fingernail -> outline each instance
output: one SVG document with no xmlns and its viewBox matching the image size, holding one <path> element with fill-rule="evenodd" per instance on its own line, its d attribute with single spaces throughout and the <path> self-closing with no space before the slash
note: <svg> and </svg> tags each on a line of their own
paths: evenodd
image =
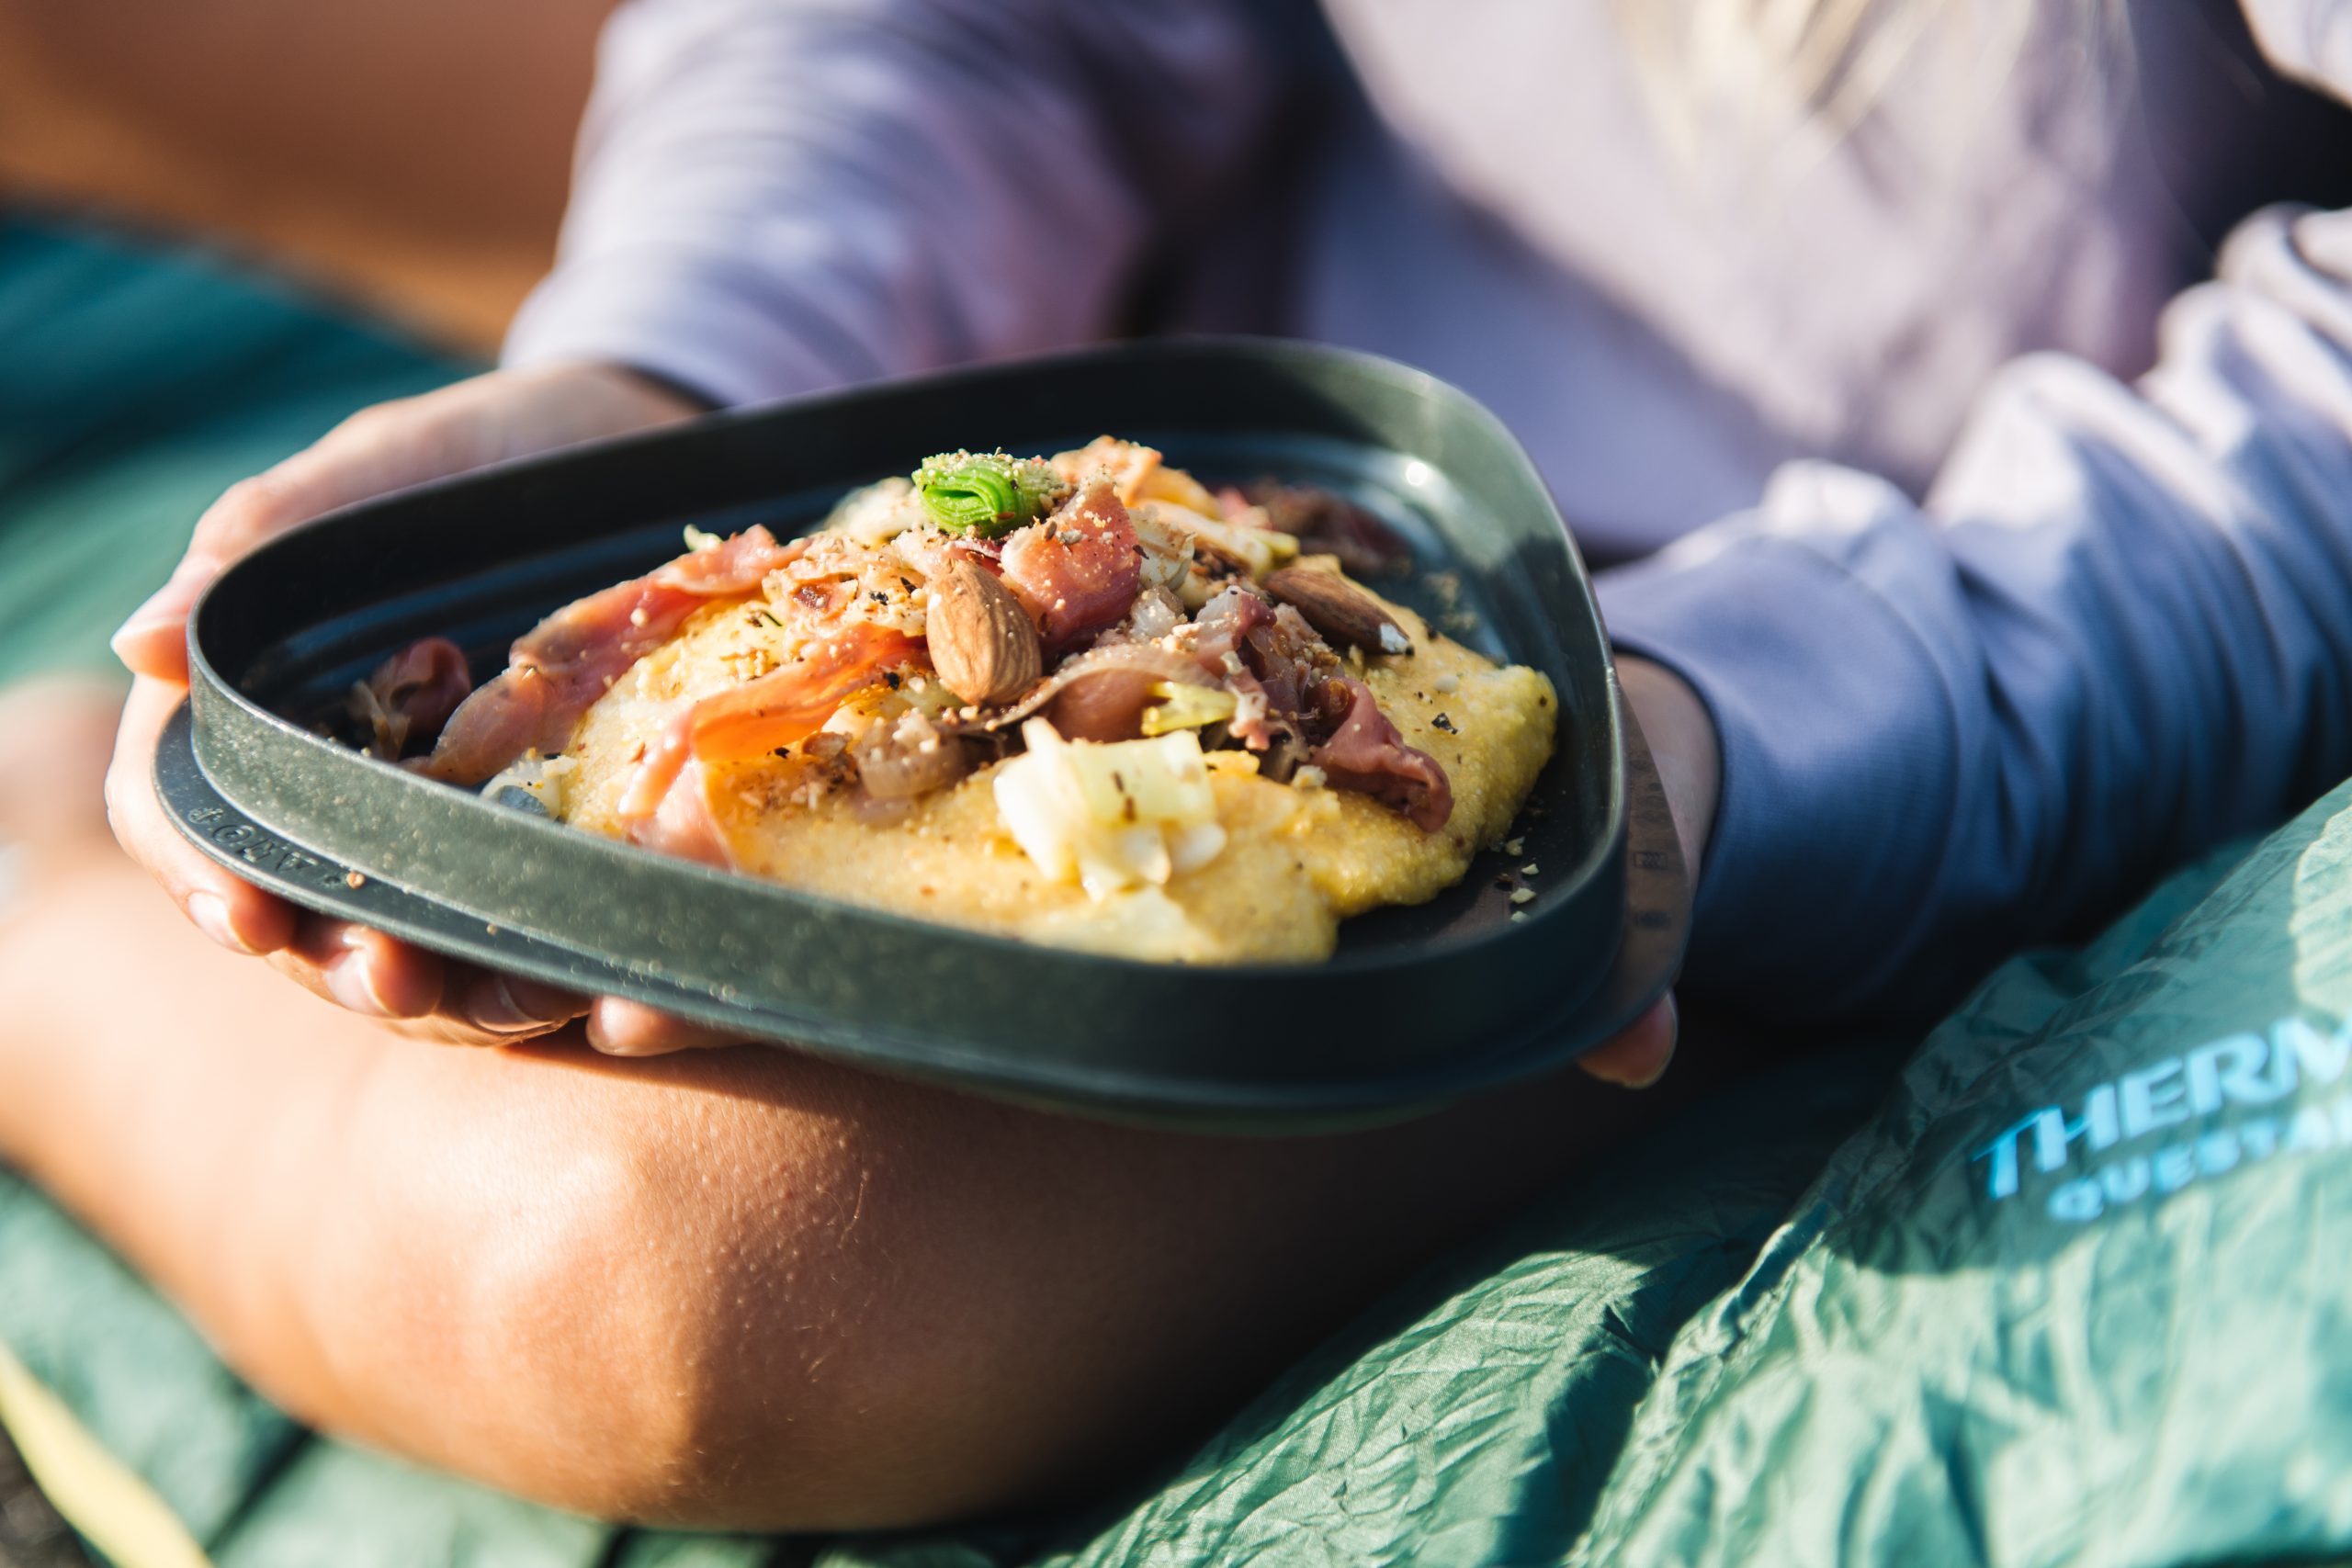
<svg viewBox="0 0 2352 1568">
<path fill-rule="evenodd" d="M 185 564 L 172 578 L 135 608 L 114 635 L 117 641 L 184 622 L 191 604 L 191 596 L 181 581 L 187 570 Z"/>
<path fill-rule="evenodd" d="M 352 956 L 337 962 L 325 971 L 324 979 L 330 993 L 347 1010 L 368 1016 L 385 1018 L 393 1017 L 392 1010 L 374 989 L 370 965 L 364 954 L 355 953 Z"/>
<path fill-rule="evenodd" d="M 1638 1089 L 1650 1088 L 1661 1080 L 1671 1066 L 1679 1044 L 1679 1004 L 1670 991 L 1661 1001 L 1660 1008 L 1666 1049 L 1657 1061 L 1654 1070 L 1637 1081 L 1629 1083 L 1626 1087 Z"/>
<path fill-rule="evenodd" d="M 119 637 L 130 632 L 170 618 L 172 609 L 162 602 L 175 591 L 167 584 L 146 598 L 130 613 L 116 634 Z"/>
<path fill-rule="evenodd" d="M 588 1043 L 600 1054 L 619 1057 L 634 1057 L 648 1055 L 643 1042 L 626 1031 L 617 1036 L 606 1024 L 604 1009 L 594 1009 L 588 1013 L 584 1032 Z"/>
<path fill-rule="evenodd" d="M 167 633 L 175 626 L 185 625 L 174 617 L 166 615 L 147 616 L 136 615 L 114 632 L 109 640 L 109 648 L 119 660 L 127 665 L 130 664 L 139 645 L 155 636 Z"/>
<path fill-rule="evenodd" d="M 1629 1077 L 1622 1082 L 1621 1087 L 1634 1090 L 1646 1089 L 1653 1087 L 1662 1079 L 1669 1065 L 1662 1061 L 1651 1071 L 1638 1077 Z"/>
<path fill-rule="evenodd" d="M 469 1014 L 470 1021 L 487 1032 L 503 1035 L 520 1035 L 543 1032 L 560 1026 L 570 1016 L 561 1006 L 553 1005 L 555 995 L 527 982 L 496 976 L 486 990 L 479 991 Z"/>
<path fill-rule="evenodd" d="M 191 919 L 210 940 L 226 948 L 247 956 L 256 955 L 257 950 L 246 942 L 235 930 L 225 900 L 220 896 L 207 891 L 190 895 L 187 904 L 187 910 Z"/>
</svg>

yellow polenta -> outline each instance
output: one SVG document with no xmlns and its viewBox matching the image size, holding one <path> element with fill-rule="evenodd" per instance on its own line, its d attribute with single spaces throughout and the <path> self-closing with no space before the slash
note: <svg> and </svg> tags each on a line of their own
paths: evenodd
<svg viewBox="0 0 2352 1568">
<path fill-rule="evenodd" d="M 712 770 L 704 779 L 713 818 L 740 870 L 843 901 L 1040 942 L 1152 959 L 1210 963 L 1321 959 L 1333 950 L 1340 919 L 1384 905 L 1422 902 L 1464 876 L 1476 852 L 1499 841 L 1552 750 L 1558 703 L 1549 681 L 1532 669 L 1499 667 L 1435 633 L 1408 609 L 1387 606 L 1416 648 L 1412 655 L 1371 658 L 1355 670 L 1408 744 L 1437 758 L 1452 782 L 1453 814 L 1434 834 L 1367 795 L 1261 779 L 1247 751 L 1207 753 L 1225 846 L 1210 862 L 1167 882 L 1096 899 L 1080 886 L 1046 880 L 1001 823 L 990 784 L 1001 761 L 918 800 L 898 821 L 874 822 L 839 794 L 808 799 L 791 760 L 766 758 Z M 624 837 L 616 807 L 643 749 L 654 744 L 678 699 L 708 696 L 772 668 L 776 635 L 752 607 L 728 604 L 699 613 L 674 640 L 639 660 L 585 716 L 570 755 L 576 760 L 561 816 L 585 829 Z"/>
</svg>

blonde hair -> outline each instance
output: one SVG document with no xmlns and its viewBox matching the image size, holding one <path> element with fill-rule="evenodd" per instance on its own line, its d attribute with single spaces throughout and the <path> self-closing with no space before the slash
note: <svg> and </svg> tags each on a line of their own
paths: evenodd
<svg viewBox="0 0 2352 1568">
<path fill-rule="evenodd" d="M 1938 138 L 1950 147 L 1964 139 L 1964 122 L 2006 80 L 2042 17 L 2064 28 L 2099 92 L 2112 92 L 2129 77 L 2116 67 L 2130 50 L 2122 0 L 1611 0 L 1669 147 L 1694 159 L 1708 130 L 1734 133 L 1750 151 L 1783 147 L 1799 133 L 1816 148 L 1835 143 L 1861 123 L 1934 34 L 1939 47 L 1935 85 L 1942 103 L 1938 118 L 1962 122 L 1962 136 Z"/>
</svg>

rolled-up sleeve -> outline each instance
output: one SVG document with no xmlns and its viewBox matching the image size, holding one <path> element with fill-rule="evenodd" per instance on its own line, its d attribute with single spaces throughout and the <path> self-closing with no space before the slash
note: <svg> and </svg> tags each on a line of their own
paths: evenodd
<svg viewBox="0 0 2352 1568">
<path fill-rule="evenodd" d="M 1140 261 L 1170 226 L 1187 222 L 1231 178 L 1266 124 L 1292 61 L 1287 8 L 1221 0 L 631 0 L 607 24 L 557 266 L 518 315 L 504 349 L 510 365 L 597 359 L 631 365 L 729 404 L 760 400 L 884 375 L 1067 345 L 1115 326 Z"/>
<path fill-rule="evenodd" d="M 2008 369 L 1987 393 L 1923 506 L 1876 479 L 1819 464 L 1781 473 L 1757 512 L 1712 527 L 1603 584 L 1603 604 L 1616 643 L 1675 667 L 1702 694 L 1719 725 L 1725 764 L 1721 815 L 1703 878 L 1692 982 L 1788 1020 L 1930 1010 L 2003 952 L 2078 929 L 2172 862 L 2278 818 L 2352 766 L 2352 217 L 2273 209 L 2248 220 L 2226 247 L 2216 278 L 2169 307 L 2158 368 L 2132 387 L 2066 358 L 2030 359 Z"/>
</svg>

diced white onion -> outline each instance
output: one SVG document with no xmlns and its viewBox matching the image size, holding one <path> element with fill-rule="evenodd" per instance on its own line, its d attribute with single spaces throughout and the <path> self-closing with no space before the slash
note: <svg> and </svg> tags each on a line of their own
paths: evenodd
<svg viewBox="0 0 2352 1568">
<path fill-rule="evenodd" d="M 1226 835 L 1216 820 L 1216 801 L 1197 739 L 1190 729 L 1149 739 L 1108 743 L 1068 742 L 1043 719 L 1030 719 L 1023 728 L 1027 752 L 999 768 L 993 786 L 1000 817 L 1023 851 L 1048 880 L 1082 885 L 1098 900 L 1139 886 L 1162 886 L 1180 872 L 1198 869 L 1222 850 Z"/>
<path fill-rule="evenodd" d="M 1173 869 L 1178 874 L 1187 873 L 1206 864 L 1221 852 L 1227 840 L 1227 831 L 1221 824 L 1212 822 L 1189 826 L 1176 830 L 1170 838 L 1169 849 Z"/>
</svg>

